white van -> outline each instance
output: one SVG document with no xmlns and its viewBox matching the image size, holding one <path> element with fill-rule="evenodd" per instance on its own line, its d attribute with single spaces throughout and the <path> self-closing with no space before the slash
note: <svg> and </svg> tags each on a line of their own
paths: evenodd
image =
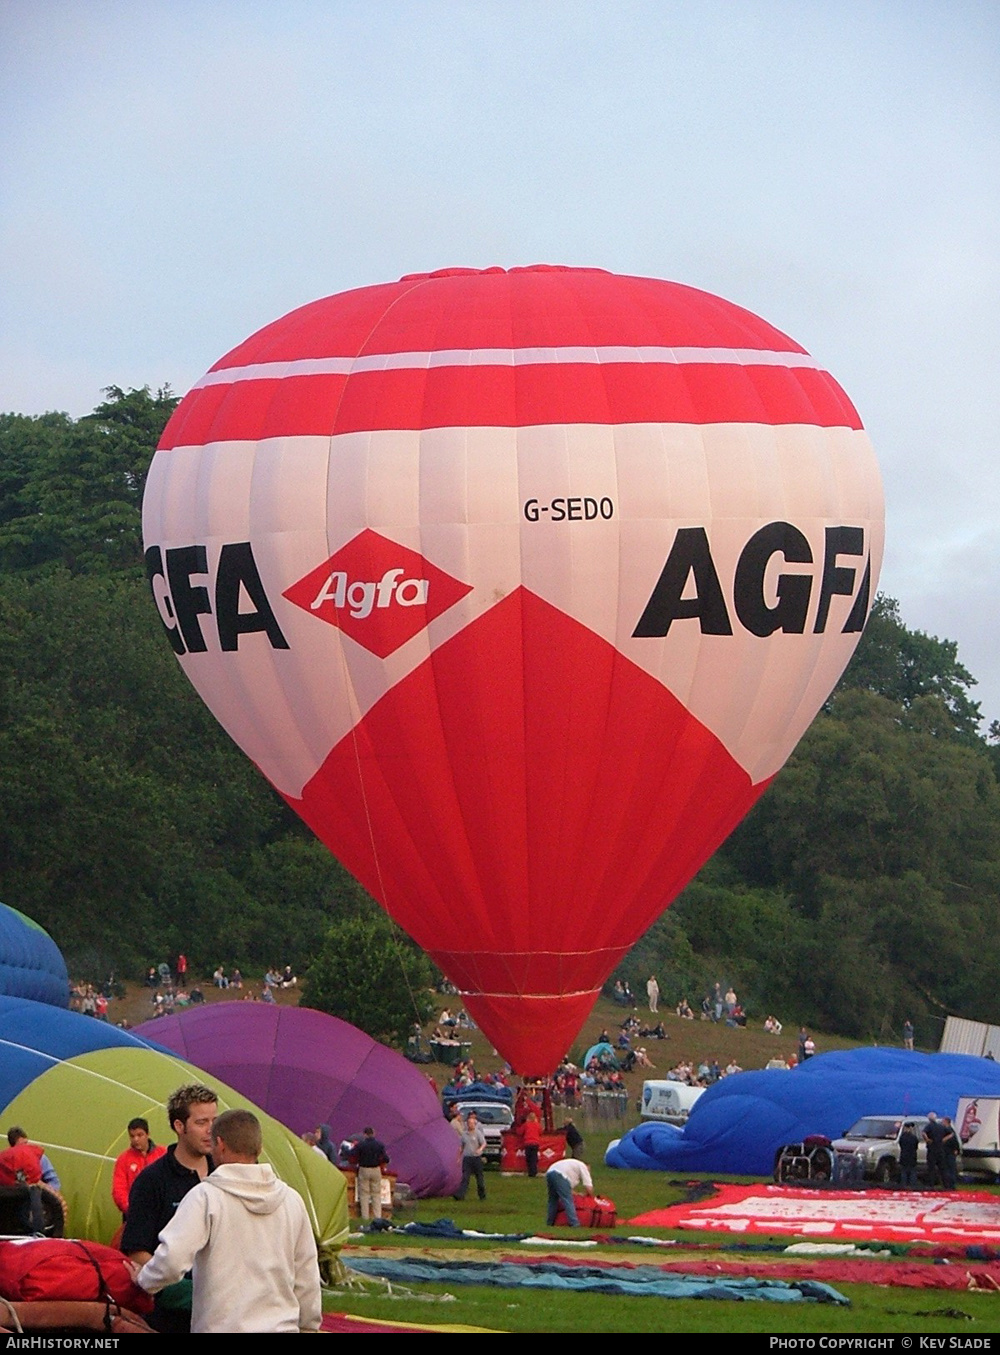
<svg viewBox="0 0 1000 1355">
<path fill-rule="evenodd" d="M 991 1175 L 995 1181 L 1000 1180 L 1000 1097 L 960 1097 L 954 1123 L 961 1145 L 963 1171 Z"/>
<path fill-rule="evenodd" d="M 686 1124 L 691 1110 L 705 1089 L 700 1087 L 693 1087 L 681 1082 L 669 1080 L 646 1080 L 643 1085 L 639 1110 L 643 1119 L 663 1121 L 678 1126 Z"/>
</svg>

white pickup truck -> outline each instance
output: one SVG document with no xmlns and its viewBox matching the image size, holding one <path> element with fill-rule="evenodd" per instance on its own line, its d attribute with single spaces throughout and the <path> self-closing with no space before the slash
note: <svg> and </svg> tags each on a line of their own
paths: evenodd
<svg viewBox="0 0 1000 1355">
<path fill-rule="evenodd" d="M 899 1137 L 905 1123 L 911 1123 L 920 1141 L 917 1157 L 919 1170 L 926 1170 L 927 1146 L 922 1137 L 929 1118 L 915 1115 L 874 1115 L 864 1117 L 855 1123 L 842 1138 L 836 1139 L 832 1145 L 838 1164 L 838 1179 L 844 1180 L 856 1176 L 887 1183 L 898 1181 L 900 1177 L 899 1162 L 900 1158 Z"/>
</svg>

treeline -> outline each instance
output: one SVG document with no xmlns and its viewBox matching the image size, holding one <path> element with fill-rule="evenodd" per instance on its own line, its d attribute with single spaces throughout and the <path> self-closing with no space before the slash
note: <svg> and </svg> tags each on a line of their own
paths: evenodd
<svg viewBox="0 0 1000 1355">
<path fill-rule="evenodd" d="M 0 897 L 49 928 L 78 973 L 138 975 L 148 964 L 182 950 L 209 972 L 219 961 L 248 969 L 281 962 L 304 968 L 320 951 L 331 923 L 381 917 L 374 904 L 307 831 L 228 740 L 187 682 L 162 634 L 142 569 L 140 511 L 146 468 L 175 401 L 171 393 L 113 389 L 89 417 L 0 415 Z M 694 1004 L 714 981 L 733 985 L 748 1010 L 864 1038 L 892 1038 L 911 1015 L 924 1043 L 935 1043 L 946 1012 L 994 1020 L 993 978 L 1000 960 L 1000 801 L 997 748 L 979 736 L 979 711 L 954 644 L 908 630 L 891 599 L 880 597 L 853 662 L 832 699 L 753 813 L 632 953 L 622 971 L 637 992 L 655 971 L 666 1001 L 686 994 Z"/>
</svg>

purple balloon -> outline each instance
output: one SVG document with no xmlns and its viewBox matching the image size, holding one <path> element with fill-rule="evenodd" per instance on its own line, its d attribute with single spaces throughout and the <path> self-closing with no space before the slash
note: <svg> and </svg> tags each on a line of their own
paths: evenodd
<svg viewBox="0 0 1000 1355">
<path fill-rule="evenodd" d="M 131 1034 L 164 1047 L 231 1086 L 298 1135 L 328 1123 L 334 1145 L 370 1125 L 389 1153 L 391 1170 L 419 1197 L 453 1194 L 461 1181 L 458 1141 L 425 1074 L 401 1056 L 344 1021 L 311 1009 L 227 1000 L 146 1022 Z"/>
</svg>

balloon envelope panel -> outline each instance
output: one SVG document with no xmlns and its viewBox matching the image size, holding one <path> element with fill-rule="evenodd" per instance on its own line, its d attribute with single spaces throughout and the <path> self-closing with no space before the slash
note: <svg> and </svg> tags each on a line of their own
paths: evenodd
<svg viewBox="0 0 1000 1355">
<path fill-rule="evenodd" d="M 343 1021 L 311 1009 L 234 1002 L 220 1003 L 149 1022 L 133 1032 L 139 1038 L 156 1040 L 248 1096 L 296 1134 L 328 1123 L 335 1143 L 371 1125 L 389 1153 L 392 1170 L 419 1196 L 453 1194 L 461 1180 L 456 1135 L 442 1115 L 440 1103 L 426 1076 L 397 1053 Z"/>
<path fill-rule="evenodd" d="M 445 271 L 319 300 L 266 327 L 219 361 L 177 408 L 150 469 L 143 509 L 147 562 L 159 613 L 184 669 L 220 721 L 315 832 L 456 983 L 481 1027 L 522 1073 L 548 1072 L 566 1051 L 608 974 L 754 803 L 815 715 L 852 654 L 876 584 L 882 553 L 882 496 L 876 464 L 856 410 L 828 372 L 787 336 L 737 306 L 677 284 L 587 270 L 542 268 Z"/>
<path fill-rule="evenodd" d="M 94 1050 L 112 1047 L 134 1047 L 138 1044 L 131 1035 L 107 1023 L 30 1000 L 0 995 L 0 1106 L 8 1104 L 26 1085 L 63 1060 Z"/>
<path fill-rule="evenodd" d="M 33 920 L 8 905 L 0 904 L 0 995 L 25 998 L 64 1008 L 69 1006 L 69 980 L 64 958 L 51 937 Z"/>
<path fill-rule="evenodd" d="M 110 1197 L 114 1159 L 128 1147 L 127 1121 L 137 1116 L 148 1119 L 153 1140 L 168 1145 L 176 1140 L 166 1121 L 165 1104 L 171 1093 L 184 1083 L 203 1082 L 218 1091 L 219 1109 L 241 1108 L 253 1110 L 261 1120 L 265 1138 L 261 1160 L 270 1162 L 277 1174 L 303 1196 L 319 1242 L 339 1246 L 347 1234 L 346 1190 L 343 1176 L 292 1133 L 230 1087 L 170 1053 L 154 1049 L 128 1034 L 93 1019 L 28 1002 L 7 1003 L 0 999 L 0 1047 L 4 1072 L 0 1099 L 0 1121 L 21 1124 L 33 1140 L 43 1144 L 60 1177 L 68 1208 L 68 1230 L 71 1234 L 108 1243 L 122 1220 Z M 15 1043 L 21 1047 L 15 1066 L 21 1085 L 11 1094 L 14 1077 L 7 1075 L 7 1059 Z"/>
<path fill-rule="evenodd" d="M 816 1056 L 790 1071 L 767 1070 L 730 1075 L 707 1089 L 697 1102 L 684 1129 L 648 1122 L 628 1132 L 606 1155 L 606 1164 L 615 1167 L 698 1171 L 771 1176 L 777 1149 L 815 1133 L 835 1139 L 864 1115 L 955 1114 L 960 1096 L 1000 1095 L 1000 1069 L 990 1061 L 965 1055 L 935 1054 L 880 1048 L 864 1048 Z"/>
</svg>

